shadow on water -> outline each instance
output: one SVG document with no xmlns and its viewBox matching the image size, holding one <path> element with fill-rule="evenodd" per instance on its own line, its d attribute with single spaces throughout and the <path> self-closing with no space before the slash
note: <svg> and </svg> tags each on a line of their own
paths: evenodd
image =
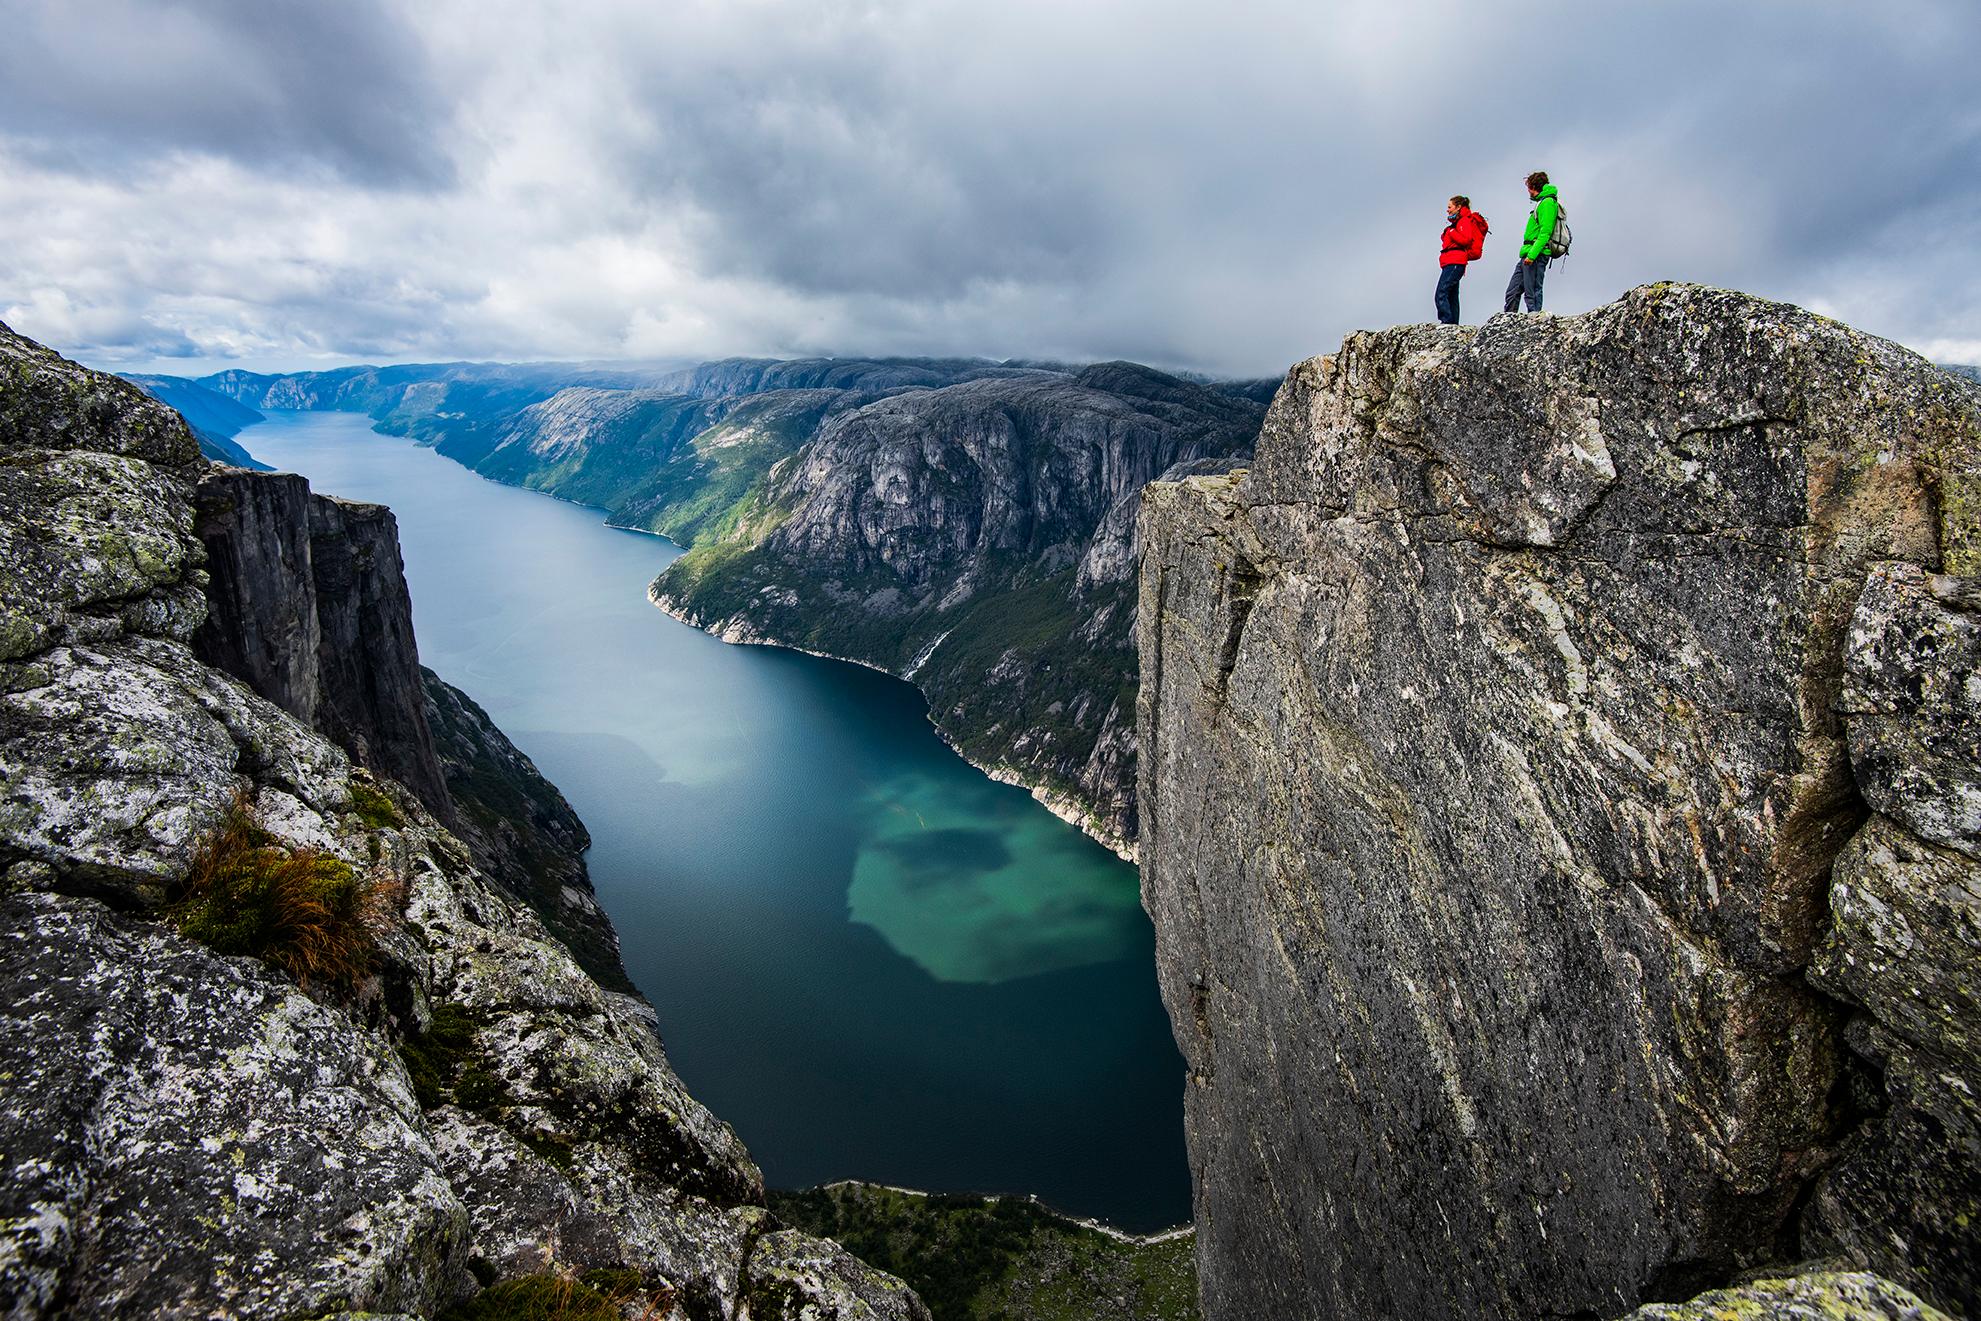
<svg viewBox="0 0 1981 1321">
<path fill-rule="evenodd" d="M 390 503 L 398 514 L 423 659 L 476 698 L 573 802 L 595 837 L 588 863 L 600 897 L 620 932 L 628 971 L 657 1007 L 673 1063 L 698 1097 L 738 1130 L 775 1186 L 853 1177 L 934 1189 L 1033 1192 L 1066 1209 L 1141 1230 L 1186 1221 L 1190 1202 L 1181 1131 L 1182 1068 L 1155 991 L 1151 936 L 1131 869 L 1013 788 L 983 778 L 940 744 L 912 687 L 865 669 L 772 649 L 728 646 L 664 617 L 644 600 L 645 583 L 679 551 L 661 540 L 603 527 L 598 513 L 490 483 L 347 414 L 278 413 L 240 438 L 259 459 L 302 472 L 327 493 Z"/>
</svg>

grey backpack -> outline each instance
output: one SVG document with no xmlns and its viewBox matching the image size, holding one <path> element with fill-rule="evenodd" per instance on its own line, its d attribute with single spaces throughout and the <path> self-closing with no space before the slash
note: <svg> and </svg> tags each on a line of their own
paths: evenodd
<svg viewBox="0 0 1981 1321">
<path fill-rule="evenodd" d="M 1557 216 L 1552 233 L 1545 250 L 1550 259 L 1568 256 L 1572 242 L 1572 233 L 1566 218 L 1566 212 L 1557 198 Z"/>
</svg>

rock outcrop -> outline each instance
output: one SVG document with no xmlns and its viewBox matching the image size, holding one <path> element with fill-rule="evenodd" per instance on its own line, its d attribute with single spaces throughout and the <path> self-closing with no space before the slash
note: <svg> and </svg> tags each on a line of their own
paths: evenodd
<svg viewBox="0 0 1981 1321">
<path fill-rule="evenodd" d="M 1114 362 L 1067 375 L 1037 372 L 894 395 L 830 419 L 741 506 L 724 536 L 700 544 L 656 579 L 651 595 L 663 609 L 731 641 L 775 643 L 853 659 L 911 679 L 929 697 L 933 723 L 965 756 L 997 777 L 1026 785 L 1055 810 L 1123 852 L 1134 838 L 1132 509 L 1144 484 L 1180 464 L 1230 462 L 1247 452 L 1259 415 L 1253 403 L 1130 364 Z"/>
<path fill-rule="evenodd" d="M 1805 1221 L 1815 1248 L 1876 1265 L 1952 1310 L 1981 1315 L 1981 987 L 1981 577 L 1931 574 L 1916 563 L 1876 565 L 1852 615 L 1846 649 L 1843 715 L 1856 784 L 1872 814 L 1835 861 L 1828 893 L 1830 928 L 1809 970 L 1812 982 L 1852 1006 L 1844 1026 L 1845 1076 L 1868 1115 L 1842 1146 L 1838 1161 L 1819 1181 Z"/>
<path fill-rule="evenodd" d="M 425 718 L 425 700 L 395 522 L 389 509 L 313 494 L 302 477 L 214 467 L 198 478 L 196 528 L 204 549 L 213 609 L 193 640 L 199 659 L 246 680 L 258 693 L 325 733 L 364 765 L 409 787 L 442 821 L 453 822 L 454 810 Z"/>
<path fill-rule="evenodd" d="M 568 804 L 468 697 L 420 667 L 393 515 L 387 508 L 315 495 L 301 476 L 211 466 L 197 478 L 195 530 L 204 548 L 209 612 L 193 638 L 194 654 L 330 738 L 362 765 L 413 790 L 424 806 L 469 844 L 479 868 L 532 907 L 590 973 L 615 990 L 630 990 L 611 924 L 595 901 L 582 855 L 590 839 Z"/>
<path fill-rule="evenodd" d="M 385 511 L 319 500 L 293 479 L 210 473 L 182 419 L 125 383 L 78 367 L 0 327 L 0 868 L 6 878 L 0 976 L 0 1308 L 9 1314 L 316 1315 L 346 1311 L 430 1315 L 502 1278 L 555 1269 L 612 1268 L 660 1318 L 926 1318 L 912 1292 L 827 1244 L 781 1228 L 764 1206 L 761 1179 L 735 1135 L 692 1099 L 669 1068 L 648 1005 L 599 986 L 525 905 L 498 886 L 412 787 L 365 771 L 318 726 L 393 715 L 379 688 L 468 730 L 452 746 L 496 746 L 483 718 L 424 682 L 389 610 L 397 552 Z M 170 908 L 200 840 L 244 800 L 275 844 L 364 876 L 394 903 L 368 976 L 346 991 L 307 987 L 252 957 L 221 955 L 183 933 Z M 195 522 L 231 489 L 231 532 L 203 545 Z M 279 584 L 315 597 L 311 612 L 275 594 Z M 376 756 L 398 730 L 352 740 Z M 202 657 L 240 664 L 246 680 Z"/>
<path fill-rule="evenodd" d="M 1981 571 L 1981 403 L 1973 389 L 1903 350 L 1798 310 L 1701 287 L 1650 286 L 1580 318 L 1498 316 L 1479 330 L 1420 326 L 1349 337 L 1338 353 L 1295 366 L 1274 401 L 1250 472 L 1150 488 L 1142 506 L 1140 745 L 1145 902 L 1155 921 L 1162 988 L 1188 1065 L 1187 1112 L 1207 1316 L 1602 1317 L 1695 1293 L 1757 1265 L 1831 1254 L 1894 1278 L 1950 1311 L 1977 1310 L 1976 909 L 1973 574 Z"/>
</svg>

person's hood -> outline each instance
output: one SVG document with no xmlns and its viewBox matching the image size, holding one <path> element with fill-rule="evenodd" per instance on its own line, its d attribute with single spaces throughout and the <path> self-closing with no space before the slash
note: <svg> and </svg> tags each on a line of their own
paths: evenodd
<svg viewBox="0 0 1981 1321">
<path fill-rule="evenodd" d="M 1548 184 L 1543 186 L 1534 200 L 1538 203 L 1539 200 L 1555 197 L 1559 194 L 1556 186 L 1552 184 Z"/>
</svg>

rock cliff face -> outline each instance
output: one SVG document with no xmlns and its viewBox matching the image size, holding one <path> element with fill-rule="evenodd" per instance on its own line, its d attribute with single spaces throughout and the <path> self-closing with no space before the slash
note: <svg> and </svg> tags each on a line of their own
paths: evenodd
<svg viewBox="0 0 1981 1321">
<path fill-rule="evenodd" d="M 645 1002 L 604 990 L 426 805 L 455 779 L 464 817 L 533 776 L 472 706 L 414 671 L 409 624 L 388 618 L 396 553 L 385 511 L 317 499 L 297 479 L 211 471 L 181 419 L 119 380 L 84 370 L 0 327 L 0 870 L 6 878 L 0 942 L 0 1309 L 11 1315 L 431 1315 L 494 1280 L 550 1269 L 612 1268 L 648 1315 L 667 1318 L 926 1318 L 913 1293 L 822 1242 L 781 1227 L 764 1207 L 760 1176 L 733 1134 L 688 1096 L 669 1068 Z M 278 849 L 309 849 L 396 894 L 371 973 L 346 994 L 305 987 L 256 958 L 222 955 L 184 935 L 170 908 L 198 842 L 243 799 Z M 322 730 L 334 725 L 369 757 L 390 753 L 405 704 L 444 733 L 424 792 L 364 771 Z M 473 747 L 497 753 L 491 789 L 454 772 Z M 583 829 L 539 794 L 537 840 Z"/>
<path fill-rule="evenodd" d="M 728 640 L 779 643 L 862 661 L 913 680 L 929 697 L 933 721 L 966 756 L 996 776 L 1028 785 L 1053 808 L 1124 851 L 1133 837 L 1133 508 L 1144 484 L 1181 464 L 1227 465 L 1247 450 L 1259 416 L 1252 403 L 1130 364 L 1104 364 L 1070 375 L 1035 373 L 890 396 L 830 420 L 738 509 L 726 534 L 697 546 L 656 580 L 651 595 L 661 607 Z"/>
<path fill-rule="evenodd" d="M 513 894 L 523 899 L 587 972 L 607 990 L 629 992 L 635 989 L 623 969 L 616 930 L 596 900 L 583 855 L 591 843 L 589 833 L 568 802 L 469 696 L 422 667 L 425 715 L 455 813 L 453 829 L 468 846 L 478 866 Z"/>
<path fill-rule="evenodd" d="M 216 468 L 201 475 L 196 492 L 197 529 L 204 551 L 213 609 L 193 640 L 200 659 L 247 680 L 259 694 L 326 734 L 364 765 L 407 786 L 444 822 L 455 816 L 425 718 L 425 703 L 395 522 L 389 509 L 313 494 L 301 476 Z"/>
<path fill-rule="evenodd" d="M 197 478 L 195 529 L 204 549 L 210 611 L 193 638 L 194 652 L 203 662 L 246 681 L 254 691 L 325 735 L 364 766 L 413 790 L 427 810 L 469 844 L 481 869 L 534 909 L 587 971 L 615 990 L 631 990 L 618 955 L 616 933 L 593 897 L 582 854 L 590 839 L 569 806 L 471 700 L 419 665 L 394 518 L 388 509 L 314 494 L 301 476 L 211 467 Z"/>
<path fill-rule="evenodd" d="M 1953 1311 L 1981 1308 L 1977 1016 L 1976 579 L 1981 569 L 1981 402 L 1972 388 L 1891 345 L 1794 309 L 1700 287 L 1651 286 L 1580 318 L 1500 316 L 1475 331 L 1423 326 L 1349 337 L 1338 353 L 1294 367 L 1273 403 L 1250 472 L 1152 488 L 1143 503 L 1140 633 L 1144 897 L 1157 927 L 1160 980 L 1189 1068 L 1187 1111 L 1208 1316 L 1599 1317 L 1690 1294 L 1758 1264 L 1833 1254 L 1893 1277 Z"/>
</svg>

